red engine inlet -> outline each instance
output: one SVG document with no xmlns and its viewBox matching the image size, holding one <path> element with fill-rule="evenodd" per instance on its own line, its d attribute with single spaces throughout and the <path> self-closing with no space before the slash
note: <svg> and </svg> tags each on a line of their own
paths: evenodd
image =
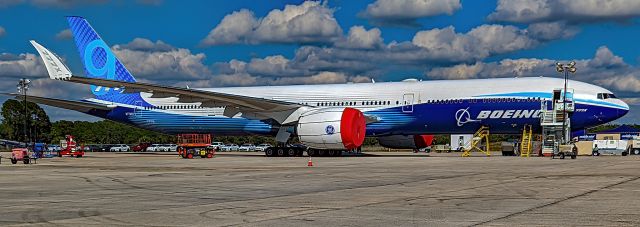
<svg viewBox="0 0 640 227">
<path fill-rule="evenodd" d="M 415 135 L 414 138 L 414 142 L 417 148 L 424 148 L 430 146 L 431 146 L 434 136 L 435 135 Z"/>
<path fill-rule="evenodd" d="M 364 116 L 362 112 L 356 109 L 352 108 L 345 108 L 342 114 L 341 119 L 340 126 L 342 143 L 346 149 L 355 149 L 359 147 L 363 144 L 365 138 L 366 130 L 366 121 Z"/>
</svg>

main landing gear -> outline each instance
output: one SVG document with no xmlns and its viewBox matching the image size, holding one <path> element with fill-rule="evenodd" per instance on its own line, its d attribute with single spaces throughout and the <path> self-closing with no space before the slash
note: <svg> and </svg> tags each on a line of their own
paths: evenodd
<svg viewBox="0 0 640 227">
<path fill-rule="evenodd" d="M 331 150 L 315 149 L 309 148 L 307 151 L 308 156 L 312 156 L 329 157 L 333 157 L 342 156 L 343 151 L 339 150 Z"/>
<path fill-rule="evenodd" d="M 299 147 L 270 147 L 265 149 L 265 155 L 269 157 L 274 157 L 278 156 L 283 157 L 288 156 L 292 157 L 297 156 L 303 156 L 304 152 L 304 149 Z"/>
</svg>

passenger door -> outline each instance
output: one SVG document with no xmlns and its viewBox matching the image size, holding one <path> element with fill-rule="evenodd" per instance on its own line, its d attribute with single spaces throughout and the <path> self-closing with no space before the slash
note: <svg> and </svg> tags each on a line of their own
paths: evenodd
<svg viewBox="0 0 640 227">
<path fill-rule="evenodd" d="M 402 110 L 403 112 L 408 113 L 412 113 L 413 111 L 414 94 L 412 93 L 408 93 L 403 95 Z"/>
</svg>

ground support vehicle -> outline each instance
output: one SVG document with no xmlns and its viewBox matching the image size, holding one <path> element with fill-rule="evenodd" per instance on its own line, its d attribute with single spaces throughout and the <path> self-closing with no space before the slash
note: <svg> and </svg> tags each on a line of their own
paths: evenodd
<svg viewBox="0 0 640 227">
<path fill-rule="evenodd" d="M 180 157 L 187 159 L 191 159 L 195 156 L 199 156 L 202 158 L 213 158 L 215 154 L 216 150 L 214 148 L 210 147 L 211 143 L 211 134 L 181 134 L 177 136 L 178 143 L 177 150 Z"/>
<path fill-rule="evenodd" d="M 594 140 L 593 143 L 593 148 L 592 155 L 594 156 L 598 156 L 601 154 L 605 154 L 620 155 L 624 156 L 628 155 L 629 150 L 633 149 L 629 148 L 628 143 L 626 140 Z"/>
<path fill-rule="evenodd" d="M 46 149 L 45 144 L 43 143 L 34 143 L 33 146 L 33 157 L 36 158 L 42 158 Z"/>
<path fill-rule="evenodd" d="M 636 155 L 640 155 L 640 138 L 638 138 L 634 136 L 634 138 L 633 139 L 628 141 L 629 148 L 628 153 L 631 154 Z"/>
<path fill-rule="evenodd" d="M 85 151 L 81 147 L 77 147 L 77 143 L 72 135 L 65 135 L 65 140 L 61 140 L 61 145 L 62 149 L 58 152 L 58 157 L 62 157 L 63 156 L 68 155 L 71 157 L 75 157 L 79 158 L 85 155 Z"/>
<path fill-rule="evenodd" d="M 30 155 L 29 157 L 29 152 L 27 148 L 15 148 L 13 149 L 12 150 L 11 159 L 11 163 L 14 164 L 15 164 L 19 161 L 21 161 L 25 164 L 29 164 L 31 159 Z"/>
<path fill-rule="evenodd" d="M 557 155 L 560 159 L 564 159 L 567 156 L 571 157 L 571 159 L 576 159 L 578 151 L 577 147 L 573 144 L 569 144 L 565 145 L 559 145 L 557 150 L 553 152 L 552 159 L 554 159 Z"/>
</svg>

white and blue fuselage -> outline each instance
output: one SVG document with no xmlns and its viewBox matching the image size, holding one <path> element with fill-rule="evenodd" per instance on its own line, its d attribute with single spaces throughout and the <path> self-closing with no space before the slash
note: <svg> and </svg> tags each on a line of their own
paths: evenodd
<svg viewBox="0 0 640 227">
<path fill-rule="evenodd" d="M 361 110 L 365 115 L 375 117 L 377 121 L 366 125 L 366 136 L 441 134 L 458 134 L 473 133 L 481 126 L 489 126 L 492 132 L 498 134 L 511 134 L 520 133 L 525 124 L 533 125 L 534 130 L 540 130 L 540 118 L 541 102 L 545 101 L 550 102 L 554 89 L 563 88 L 563 79 L 539 77 L 520 78 L 392 82 L 384 83 L 336 84 L 246 87 L 206 88 L 200 90 L 240 95 L 303 104 L 312 108 L 351 107 Z M 255 120 L 243 118 L 240 113 L 233 117 L 223 117 L 224 107 L 201 107 L 200 103 L 177 102 L 177 98 L 151 98 L 151 94 L 139 93 L 145 104 L 137 106 L 92 99 L 86 101 L 119 106 L 109 112 L 95 113 L 102 117 L 157 131 L 174 134 L 183 133 L 211 133 L 215 135 L 243 135 L 247 134 L 274 135 L 280 126 L 269 120 Z M 629 111 L 629 106 L 619 99 L 606 89 L 587 83 L 569 80 L 568 86 L 572 92 L 576 110 L 571 116 L 571 126 L 573 130 L 583 129 L 612 121 L 621 117 Z"/>
</svg>

